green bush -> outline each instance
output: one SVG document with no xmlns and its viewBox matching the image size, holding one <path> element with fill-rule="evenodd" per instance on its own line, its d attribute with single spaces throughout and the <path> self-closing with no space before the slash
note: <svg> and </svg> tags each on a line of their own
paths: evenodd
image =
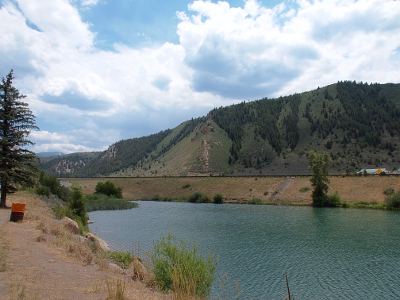
<svg viewBox="0 0 400 300">
<path fill-rule="evenodd" d="M 134 259 L 134 257 L 130 252 L 120 251 L 108 251 L 110 252 L 106 252 L 106 256 L 111 259 L 118 265 L 122 267 L 123 269 L 127 269 Z"/>
<path fill-rule="evenodd" d="M 340 207 L 342 201 L 337 191 L 334 191 L 336 192 L 328 197 L 328 202 L 326 206 L 333 207 Z"/>
<path fill-rule="evenodd" d="M 213 198 L 213 202 L 216 204 L 220 204 L 223 203 L 223 195 L 219 193 L 218 193 L 216 194 L 215 194 Z"/>
<path fill-rule="evenodd" d="M 192 296 L 197 296 L 206 298 L 210 293 L 210 289 L 215 279 L 214 273 L 216 268 L 216 261 L 213 255 L 209 255 L 204 259 L 197 253 L 198 247 L 195 245 L 187 245 L 184 240 L 177 240 L 172 234 L 168 234 L 168 236 L 154 243 L 153 252 L 150 256 L 156 280 L 163 291 L 174 290 L 176 294 L 178 290 L 193 291 Z"/>
<path fill-rule="evenodd" d="M 389 196 L 385 199 L 385 203 L 386 203 L 388 209 L 399 209 L 400 207 L 400 191 L 399 191 L 395 193 L 394 194 Z"/>
<path fill-rule="evenodd" d="M 192 203 L 209 203 L 210 201 L 210 199 L 205 195 L 201 192 L 195 192 L 189 196 L 188 201 Z"/>
<path fill-rule="evenodd" d="M 67 188 L 61 185 L 59 181 L 55 175 L 49 175 L 47 174 L 43 171 L 41 171 L 39 179 L 39 184 L 40 184 L 36 189 L 36 193 L 40 195 L 47 196 L 47 198 L 51 194 L 55 195 L 60 199 L 66 202 L 68 201 L 71 194 L 71 191 Z"/>
<path fill-rule="evenodd" d="M 310 191 L 312 189 L 309 187 L 302 187 L 299 191 L 303 193 L 306 192 Z"/>
<path fill-rule="evenodd" d="M 182 186 L 182 189 L 186 189 L 190 187 L 191 185 L 190 184 L 186 184 Z"/>
<path fill-rule="evenodd" d="M 86 202 L 82 191 L 80 187 L 76 186 L 72 188 L 72 193 L 71 198 L 69 202 L 69 208 L 72 212 L 75 217 L 76 215 L 76 218 L 72 218 L 79 223 L 77 219 L 82 223 L 84 227 L 87 226 L 87 211 Z"/>
<path fill-rule="evenodd" d="M 384 192 L 385 195 L 389 196 L 394 194 L 395 192 L 393 188 L 386 188 Z"/>
<path fill-rule="evenodd" d="M 41 186 L 43 185 L 36 187 L 36 192 L 38 195 L 45 196 L 49 197 L 51 193 L 51 191 L 49 187 L 45 186 Z"/>
<path fill-rule="evenodd" d="M 116 187 L 111 181 L 108 181 L 104 182 L 100 182 L 96 185 L 95 189 L 96 193 L 100 193 L 109 196 L 113 196 L 116 198 L 122 199 L 122 188 L 120 187 Z"/>
</svg>

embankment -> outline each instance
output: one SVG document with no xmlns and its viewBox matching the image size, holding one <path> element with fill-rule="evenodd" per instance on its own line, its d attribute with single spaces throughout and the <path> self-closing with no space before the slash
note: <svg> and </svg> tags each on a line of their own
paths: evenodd
<svg viewBox="0 0 400 300">
<path fill-rule="evenodd" d="M 86 178 L 66 179 L 65 181 L 81 186 L 86 194 L 94 193 L 97 182 L 109 180 L 123 188 L 123 195 L 125 199 L 136 199 L 151 198 L 155 196 L 174 199 L 187 197 L 194 192 L 199 191 L 211 198 L 217 193 L 222 194 L 225 201 L 238 202 L 248 201 L 254 198 L 258 198 L 265 202 L 274 202 L 280 204 L 306 205 L 311 204 L 311 189 L 306 192 L 299 192 L 303 187 L 311 187 L 310 177 L 229 177 L 184 177 L 180 178 L 168 177 L 161 178 Z M 338 192 L 341 198 L 350 203 L 354 203 L 358 201 L 366 201 L 379 203 L 384 201 L 385 197 L 384 192 L 386 188 L 392 188 L 396 191 L 400 190 L 400 177 L 382 176 L 370 176 L 366 177 L 330 177 L 329 193 Z"/>
</svg>

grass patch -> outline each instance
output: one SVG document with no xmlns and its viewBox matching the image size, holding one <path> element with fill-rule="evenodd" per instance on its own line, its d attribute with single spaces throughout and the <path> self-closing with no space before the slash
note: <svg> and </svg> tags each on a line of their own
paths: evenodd
<svg viewBox="0 0 400 300">
<path fill-rule="evenodd" d="M 125 200 L 107 196 L 103 194 L 94 194 L 92 195 L 86 195 L 87 210 L 88 212 L 102 210 L 121 210 L 130 209 L 138 207 L 138 204 L 130 201 Z"/>
<path fill-rule="evenodd" d="M 186 184 L 182 186 L 182 189 L 186 189 L 192 186 L 190 184 Z"/>
<path fill-rule="evenodd" d="M 251 200 L 246 203 L 250 204 L 254 204 L 257 205 L 262 204 L 262 200 L 258 198 L 252 198 Z"/>
<path fill-rule="evenodd" d="M 197 251 L 197 245 L 187 245 L 183 239 L 177 240 L 172 234 L 168 234 L 168 236 L 154 243 L 153 252 L 150 256 L 156 280 L 163 291 L 173 290 L 177 299 L 192 299 L 197 296 L 203 298 L 207 298 L 215 278 L 214 274 L 216 267 L 216 262 L 213 255 L 209 255 L 205 259 L 200 256 Z"/>
<path fill-rule="evenodd" d="M 112 259 L 116 264 L 120 266 L 124 269 L 127 269 L 134 259 L 134 257 L 130 252 L 120 251 L 108 251 L 110 252 L 106 252 L 106 257 Z"/>
</svg>

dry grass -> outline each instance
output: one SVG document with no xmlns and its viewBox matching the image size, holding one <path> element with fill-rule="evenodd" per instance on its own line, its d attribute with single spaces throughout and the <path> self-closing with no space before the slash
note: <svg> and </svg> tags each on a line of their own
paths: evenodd
<svg viewBox="0 0 400 300">
<path fill-rule="evenodd" d="M 125 295 L 126 285 L 124 280 L 120 278 L 116 279 L 107 279 L 106 282 L 107 290 L 108 294 L 106 298 L 108 300 L 121 300 L 125 299 Z"/>
<path fill-rule="evenodd" d="M 160 293 L 154 290 L 147 288 L 143 282 L 135 281 L 129 276 L 117 273 L 108 267 L 109 262 L 94 243 L 90 243 L 64 229 L 60 221 L 55 219 L 51 212 L 49 205 L 36 196 L 26 192 L 19 192 L 9 196 L 9 205 L 13 202 L 25 202 L 27 208 L 23 222 L 8 222 L 11 210 L 0 210 L 0 265 L 4 271 L 0 273 L 0 299 L 121 299 L 144 300 L 172 299 L 173 295 Z"/>
<path fill-rule="evenodd" d="M 9 249 L 9 242 L 5 237 L 4 230 L 3 226 L 1 229 L 0 227 L 0 272 L 4 272 L 7 270 L 7 266 L 6 261 Z"/>
<path fill-rule="evenodd" d="M 237 202 L 247 202 L 254 198 L 258 198 L 266 203 L 271 202 L 271 197 L 288 178 L 253 177 L 240 178 L 218 177 L 204 177 L 168 178 L 106 178 L 118 186 L 123 187 L 123 195 L 125 199 L 140 199 L 152 197 L 156 195 L 163 197 L 175 199 L 189 196 L 191 194 L 196 191 L 202 192 L 210 198 L 219 193 L 223 195 L 224 201 Z M 363 200 L 367 200 L 371 202 L 383 202 L 385 198 L 384 190 L 389 187 L 395 190 L 400 190 L 400 181 L 397 177 L 381 176 L 370 176 L 368 177 L 330 177 L 331 182 L 329 186 L 329 193 L 332 194 L 337 190 L 341 198 L 351 203 Z M 294 177 L 285 188 L 277 193 L 272 202 L 279 204 L 309 205 L 312 203 L 311 194 L 311 190 L 307 192 L 300 192 L 300 188 L 311 187 L 310 177 Z M 83 189 L 84 193 L 93 193 L 98 182 L 106 179 L 96 179 L 77 178 L 75 179 L 67 179 L 72 183 L 80 185 Z M 190 185 L 189 189 L 182 187 Z"/>
</svg>

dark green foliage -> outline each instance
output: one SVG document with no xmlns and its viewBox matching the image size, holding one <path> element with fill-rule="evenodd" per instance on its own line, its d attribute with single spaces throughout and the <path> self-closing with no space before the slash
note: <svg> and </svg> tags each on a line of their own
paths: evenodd
<svg viewBox="0 0 400 300">
<path fill-rule="evenodd" d="M 213 202 L 216 204 L 220 204 L 223 203 L 223 195 L 219 193 L 218 193 L 216 194 L 215 194 L 213 198 Z"/>
<path fill-rule="evenodd" d="M 385 203 L 387 204 L 387 208 L 396 210 L 400 209 L 400 191 L 397 192 L 389 196 L 385 199 Z"/>
<path fill-rule="evenodd" d="M 300 192 L 305 193 L 303 192 L 307 192 L 312 189 L 309 187 L 302 187 L 300 190 Z"/>
<path fill-rule="evenodd" d="M 71 191 L 67 188 L 61 185 L 60 182 L 55 175 L 49 175 L 44 172 L 45 171 L 41 171 L 40 174 L 39 180 L 39 184 L 40 184 L 36 189 L 37 194 L 41 195 L 50 196 L 50 194 L 56 195 L 59 198 L 64 201 L 68 201 L 69 197 L 70 197 Z"/>
<path fill-rule="evenodd" d="M 186 189 L 190 187 L 191 185 L 190 184 L 186 184 L 182 186 L 182 189 Z"/>
<path fill-rule="evenodd" d="M 30 187 L 36 185 L 39 170 L 37 166 L 37 159 L 36 154 L 24 147 L 34 144 L 27 138 L 31 130 L 38 130 L 35 121 L 35 117 L 28 107 L 28 104 L 22 101 L 26 96 L 21 94 L 13 85 L 13 69 L 0 83 L 0 173 L 1 195 L 0 207 L 6 207 L 6 198 L 7 194 L 15 192 L 20 185 L 24 185 Z"/>
<path fill-rule="evenodd" d="M 116 198 L 122 199 L 122 188 L 120 187 L 116 187 L 113 182 L 109 181 L 105 181 L 107 182 L 100 182 L 96 185 L 95 189 L 96 193 L 100 193 L 108 196 L 112 196 Z"/>
<path fill-rule="evenodd" d="M 161 240 L 154 243 L 153 252 L 150 256 L 156 280 L 160 287 L 164 291 L 172 290 L 176 287 L 185 290 L 184 284 L 188 283 L 195 288 L 195 295 L 190 296 L 198 296 L 206 299 L 210 292 L 211 287 L 215 279 L 216 260 L 213 255 L 209 255 L 204 259 L 198 254 L 197 245 L 187 245 L 184 240 L 178 240 L 170 234 L 166 238 L 162 238 Z"/>
<path fill-rule="evenodd" d="M 308 157 L 310 161 L 309 165 L 309 169 L 312 173 L 312 176 L 310 180 L 314 189 L 312 193 L 313 207 L 322 207 L 331 206 L 329 198 L 327 195 L 328 189 L 329 177 L 328 169 L 331 163 L 331 158 L 329 152 L 320 153 L 316 153 L 313 151 L 308 152 Z"/>
<path fill-rule="evenodd" d="M 189 196 L 188 201 L 192 203 L 206 203 L 210 202 L 210 200 L 204 193 L 200 192 L 195 192 Z"/>
<path fill-rule="evenodd" d="M 100 210 L 122 210 L 134 208 L 138 207 L 137 203 L 121 199 L 118 199 L 113 197 L 109 197 L 103 194 L 96 194 L 92 195 L 86 195 L 87 212 L 95 211 Z"/>
<path fill-rule="evenodd" d="M 324 206 L 334 207 L 338 207 L 342 206 L 342 201 L 337 191 L 335 191 L 335 193 L 329 196 L 329 200 L 327 204 Z"/>
<path fill-rule="evenodd" d="M 75 216 L 74 220 L 79 219 L 83 226 L 87 226 L 87 211 L 85 198 L 82 191 L 80 187 L 74 186 L 72 189 L 72 193 L 71 197 L 69 201 L 69 208 L 74 216 Z"/>
</svg>

